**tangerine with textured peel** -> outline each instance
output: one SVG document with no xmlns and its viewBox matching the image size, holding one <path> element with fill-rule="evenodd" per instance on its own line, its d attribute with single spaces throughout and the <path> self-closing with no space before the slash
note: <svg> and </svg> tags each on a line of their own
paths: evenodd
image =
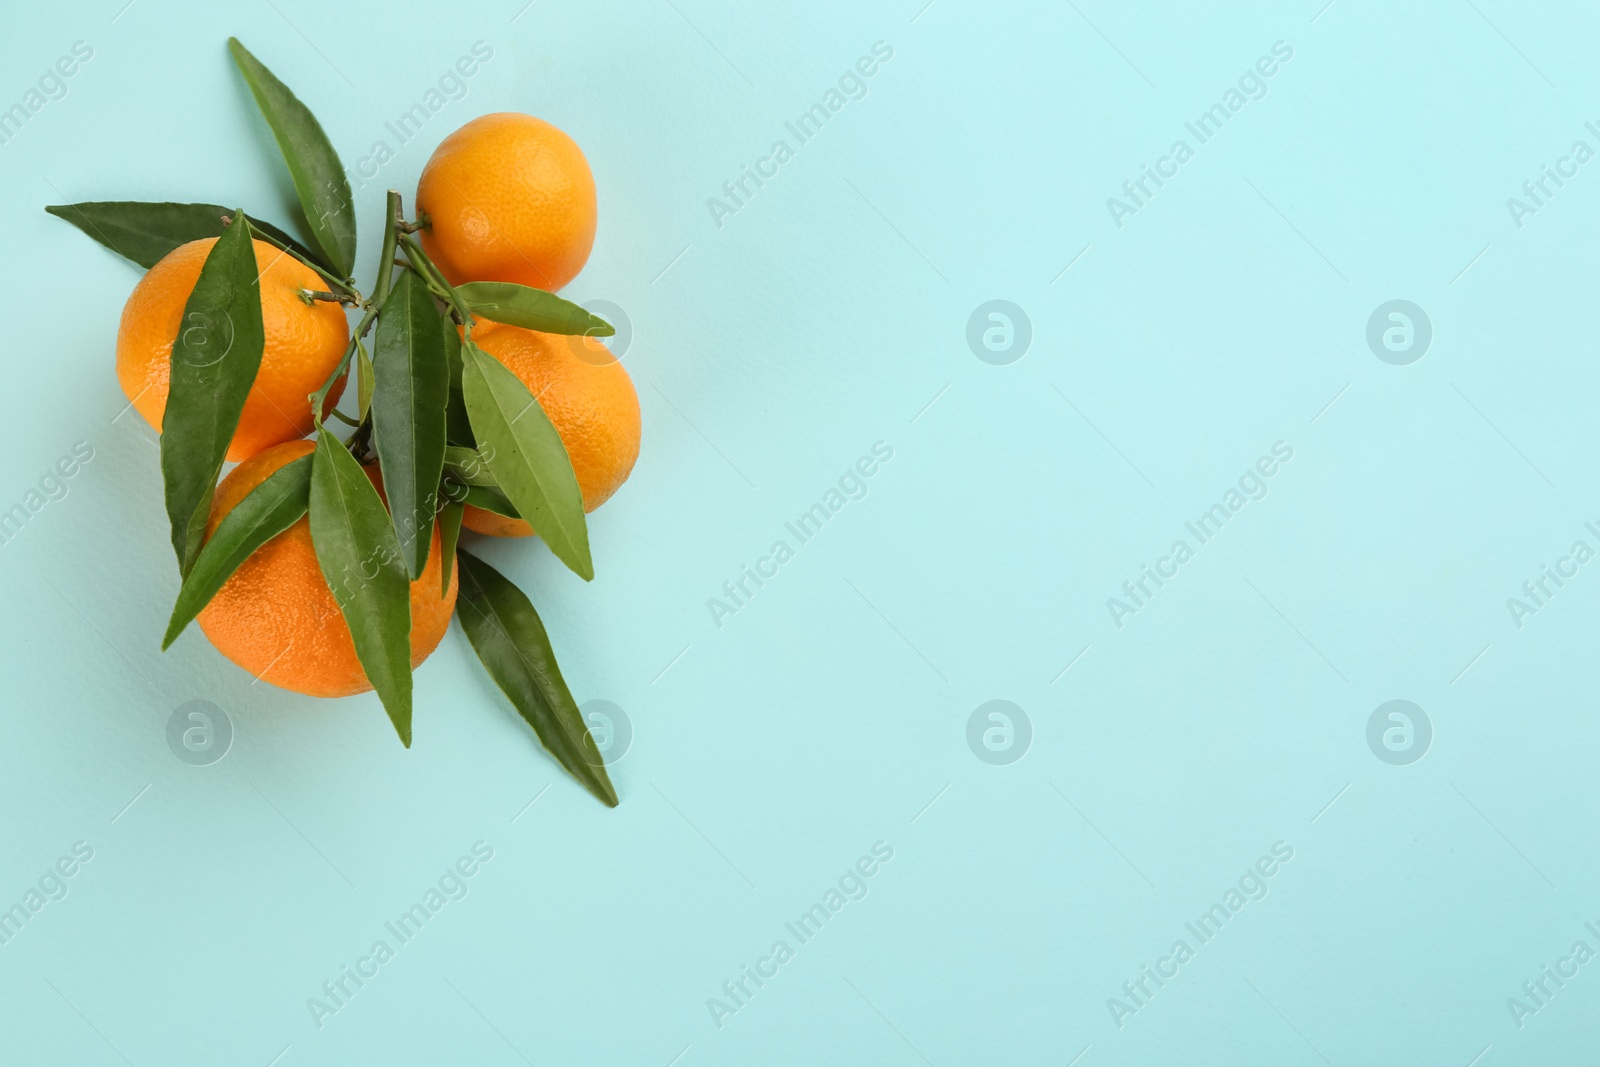
<svg viewBox="0 0 1600 1067">
<path fill-rule="evenodd" d="M 591 252 L 596 228 L 596 191 L 591 171 L 581 150 L 567 134 L 542 119 L 520 113 L 495 113 L 473 119 L 444 139 L 423 168 L 415 200 L 424 227 L 419 233 L 424 250 L 453 285 L 471 281 L 512 282 L 548 291 L 558 290 L 579 273 Z"/>
<path fill-rule="evenodd" d="M 373 689 L 354 651 L 353 639 L 336 600 L 321 571 L 312 542 L 309 521 L 304 515 L 293 526 L 268 541 L 240 566 L 197 617 L 206 637 L 224 656 L 257 678 L 302 694 L 323 697 L 349 696 Z M 450 585 L 441 599 L 442 547 L 436 522 L 429 559 L 420 577 L 410 585 L 412 668 L 416 668 L 434 651 L 446 632 L 457 598 L 457 573 L 452 566 Z M 208 538 L 231 509 L 276 469 L 315 450 L 312 441 L 293 441 L 266 449 L 240 464 L 218 486 L 207 525 Z M 382 491 L 376 469 L 367 467 L 367 472 Z"/>
<path fill-rule="evenodd" d="M 585 513 L 594 511 L 622 486 L 638 457 L 641 432 L 640 406 L 631 378 L 609 351 L 593 337 L 554 335 L 481 320 L 473 329 L 471 340 L 518 376 L 552 423 L 567 450 L 582 495 Z M 535 532 L 526 520 L 511 518 L 468 505 L 463 513 L 463 525 L 475 532 L 497 536 L 527 536 Z"/>
<path fill-rule="evenodd" d="M 304 436 L 313 428 L 310 395 L 322 386 L 342 358 L 350 336 L 344 309 L 339 303 L 304 299 L 302 292 L 323 290 L 323 281 L 305 264 L 266 242 L 257 239 L 253 243 L 259 277 L 265 342 L 259 369 L 225 458 L 236 463 L 266 448 Z M 177 247 L 150 268 L 131 293 L 122 314 L 117 337 L 116 370 L 120 385 L 134 408 L 160 433 L 169 391 L 171 350 L 183 324 L 185 306 L 216 238 L 204 238 Z M 336 403 L 343 389 L 343 378 L 329 392 L 325 412 Z"/>
</svg>

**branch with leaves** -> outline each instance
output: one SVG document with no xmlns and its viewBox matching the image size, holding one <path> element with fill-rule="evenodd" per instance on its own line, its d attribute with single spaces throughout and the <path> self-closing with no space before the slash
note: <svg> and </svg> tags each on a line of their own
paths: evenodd
<svg viewBox="0 0 1600 1067">
<path fill-rule="evenodd" d="M 554 758 L 589 791 L 611 807 L 619 802 L 595 743 L 556 662 L 550 640 L 529 598 L 498 571 L 457 545 L 468 504 L 530 522 L 562 563 L 587 581 L 594 574 L 582 495 L 563 440 L 523 381 L 472 341 L 477 318 L 548 333 L 604 337 L 615 332 L 607 322 L 552 293 L 508 282 L 478 281 L 452 286 L 413 235 L 427 222 L 405 220 L 400 193 L 389 192 L 371 296 L 361 294 L 352 277 L 357 251 L 356 212 L 344 167 L 314 114 L 235 38 L 228 47 L 282 153 L 303 213 L 306 240 L 240 210 L 217 205 L 116 201 L 51 206 L 46 209 L 146 270 L 189 241 L 215 238 L 188 298 L 170 356 L 171 381 L 161 433 L 161 463 L 166 509 L 182 582 L 161 647 L 168 648 L 254 553 L 306 517 L 318 564 L 348 627 L 360 662 L 404 746 L 412 743 L 411 585 L 428 566 L 436 524 L 440 535 L 443 598 L 457 570 L 456 618 L 490 676 Z M 342 304 L 360 314 L 342 358 L 311 400 L 315 451 L 280 467 L 248 492 L 205 536 L 218 479 L 262 360 L 265 335 L 254 240 L 266 242 L 314 271 L 326 288 L 303 290 L 301 299 Z M 353 366 L 358 381 L 356 414 L 329 413 L 354 429 L 342 441 L 324 420 L 325 400 Z M 375 463 L 383 494 L 362 468 Z"/>
</svg>

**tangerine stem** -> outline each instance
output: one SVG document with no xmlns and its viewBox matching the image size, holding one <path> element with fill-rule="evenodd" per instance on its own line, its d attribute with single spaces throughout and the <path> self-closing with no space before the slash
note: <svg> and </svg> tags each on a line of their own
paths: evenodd
<svg viewBox="0 0 1600 1067">
<path fill-rule="evenodd" d="M 374 291 L 373 307 L 381 307 L 386 300 L 392 287 L 393 263 L 397 240 L 397 228 L 402 222 L 402 202 L 400 192 L 390 189 L 387 194 L 387 212 L 381 253 L 379 259 L 379 272 Z"/>
<path fill-rule="evenodd" d="M 448 280 L 426 254 L 414 237 L 408 234 L 400 238 L 400 243 L 407 258 L 422 277 L 437 283 L 447 296 L 447 301 L 455 311 L 462 324 L 467 328 L 469 334 L 474 320 L 467 306 Z"/>
<path fill-rule="evenodd" d="M 359 303 L 362 298 L 360 293 L 346 282 L 339 279 L 320 266 L 300 254 L 296 250 L 254 225 L 246 218 L 246 222 L 252 238 L 262 240 L 307 266 L 328 283 L 331 288 L 354 298 L 354 302 Z"/>
<path fill-rule="evenodd" d="M 363 454 L 366 450 L 372 430 L 372 424 L 370 418 L 358 424 L 355 431 L 345 443 L 348 450 L 360 461 L 365 458 Z"/>
<path fill-rule="evenodd" d="M 313 417 L 315 426 L 320 429 L 323 425 L 322 404 L 334 381 L 347 372 L 359 343 L 371 328 L 391 289 L 394 257 L 397 235 L 396 230 L 401 214 L 401 200 L 399 191 L 388 190 L 388 215 L 384 230 L 383 245 L 373 297 L 364 303 L 365 311 L 354 332 L 340 361 L 319 390 L 311 395 Z"/>
</svg>

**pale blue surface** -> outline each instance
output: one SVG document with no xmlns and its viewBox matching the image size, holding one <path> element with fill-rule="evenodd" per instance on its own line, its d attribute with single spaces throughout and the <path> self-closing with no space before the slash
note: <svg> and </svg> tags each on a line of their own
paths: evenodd
<svg viewBox="0 0 1600 1067">
<path fill-rule="evenodd" d="M 1589 964 L 1519 1029 L 1506 1002 L 1600 923 L 1594 762 L 1598 563 L 1517 628 L 1505 602 L 1600 520 L 1593 318 L 1600 162 L 1591 162 L 1519 230 L 1505 202 L 1597 121 L 1596 15 L 1582 5 L 1474 0 L 1403 11 L 1369 0 L 1193 5 L 892 3 L 773 6 L 705 0 L 467 4 L 441 16 L 418 2 L 344 5 L 110 2 L 14 6 L 0 41 L 0 107 L 82 39 L 95 54 L 0 152 L 1 283 L 10 309 L 0 447 L 0 510 L 83 440 L 95 456 L 0 552 L 5 743 L 0 753 L 0 908 L 81 840 L 95 854 L 0 952 L 0 1062 L 95 1064 L 1109 1064 L 1555 1064 L 1593 1056 L 1600 963 Z M 323 703 L 252 683 L 192 629 L 165 655 L 157 648 L 175 587 L 152 434 L 125 406 L 111 369 L 116 319 L 137 272 L 41 209 L 47 202 L 124 198 L 216 200 L 284 221 L 288 181 L 223 47 L 236 33 L 316 110 L 350 166 L 478 40 L 494 57 L 361 191 L 361 280 L 370 278 L 384 186 L 411 193 L 425 156 L 450 129 L 485 111 L 527 110 L 570 131 L 594 165 L 602 208 L 593 258 L 566 295 L 625 308 L 646 435 L 633 479 L 591 522 L 598 578 L 588 587 L 528 542 L 484 547 L 538 602 L 579 700 L 613 700 L 633 719 L 633 748 L 611 771 L 624 803 L 608 812 L 555 768 L 483 675 L 458 630 L 417 675 L 416 746 L 403 751 L 374 697 Z M 1105 605 L 1278 440 L 1294 449 L 1267 487 L 1119 630 Z M 320 1030 L 306 1004 L 480 839 L 495 857 Z M 1279 840 L 1295 850 L 1267 887 L 1119 1029 L 1107 1004 Z M 880 440 L 894 459 L 720 629 L 706 604 Z M 1294 57 L 1120 229 L 1105 202 L 1167 147 L 1279 40 Z M 165 743 L 172 710 L 193 698 L 223 706 L 237 734 L 221 763 L 186 766 Z M 1435 336 L 1421 362 L 1392 367 L 1366 347 L 1367 316 L 1391 298 L 1423 306 Z M 1367 717 L 1390 698 L 1419 703 L 1435 730 L 1425 759 L 1393 767 L 1367 748 Z M 967 316 L 991 298 L 1024 307 L 1034 340 L 1019 363 L 990 366 L 966 346 Z M 994 698 L 1026 709 L 1033 747 L 1010 767 L 980 762 L 965 742 L 969 714 Z M 784 929 L 879 840 L 895 853 L 808 945 Z M 880 40 L 894 55 L 807 145 L 784 129 Z M 782 137 L 796 154 L 720 229 L 705 202 Z M 706 1002 L 782 938 L 796 955 L 719 1029 Z"/>
</svg>

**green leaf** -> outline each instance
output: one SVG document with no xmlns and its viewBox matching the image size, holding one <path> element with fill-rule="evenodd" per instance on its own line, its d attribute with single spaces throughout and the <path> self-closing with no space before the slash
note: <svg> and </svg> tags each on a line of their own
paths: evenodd
<svg viewBox="0 0 1600 1067">
<path fill-rule="evenodd" d="M 441 543 L 442 558 L 441 563 L 441 598 L 447 595 L 450 583 L 464 512 L 464 504 L 457 502 L 448 502 L 442 509 L 440 515 Z"/>
<path fill-rule="evenodd" d="M 309 397 L 312 414 L 316 425 L 320 426 L 323 418 L 327 397 L 336 383 L 347 375 L 351 359 L 359 352 L 364 356 L 365 352 L 359 338 L 352 337 L 343 354 L 321 386 Z"/>
<path fill-rule="evenodd" d="M 463 550 L 458 553 L 460 574 L 457 615 L 468 638 L 487 671 L 554 758 L 587 789 L 609 807 L 619 803 L 600 753 L 560 672 L 546 632 L 531 602 L 518 588 L 488 564 Z"/>
<path fill-rule="evenodd" d="M 419 578 L 427 562 L 438 503 L 437 496 L 446 444 L 446 407 L 449 389 L 449 372 L 438 308 L 424 281 L 411 270 L 401 271 L 378 316 L 373 364 L 373 438 L 394 524 L 412 580 Z"/>
<path fill-rule="evenodd" d="M 354 457 L 326 428 L 319 429 L 310 487 L 309 519 L 313 543 L 321 572 L 334 594 L 353 639 L 355 650 L 369 681 L 373 684 L 404 746 L 411 747 L 412 697 L 409 582 L 392 524 L 378 492 Z"/>
<path fill-rule="evenodd" d="M 350 277 L 356 254 L 356 222 L 352 196 L 346 174 L 329 139 L 310 110 L 236 39 L 229 37 L 229 49 L 281 149 L 315 243 L 322 250 L 324 263 L 341 278 Z"/>
<path fill-rule="evenodd" d="M 614 326 L 580 306 L 548 292 L 514 283 L 494 281 L 474 281 L 457 286 L 456 291 L 474 314 L 499 322 L 541 332 L 568 335 L 613 336 Z"/>
<path fill-rule="evenodd" d="M 295 524 L 308 510 L 313 458 L 309 455 L 285 464 L 256 486 L 225 516 L 201 550 L 191 571 L 182 584 L 162 645 L 164 652 L 208 603 L 244 561 L 269 540 Z"/>
<path fill-rule="evenodd" d="M 462 386 L 462 375 L 461 338 L 453 321 L 447 316 L 442 316 L 445 338 L 446 361 L 450 371 L 450 388 L 447 406 L 447 439 L 450 444 L 472 447 L 476 444 L 466 409 Z"/>
<path fill-rule="evenodd" d="M 462 338 L 454 322 L 447 316 L 441 315 L 447 366 L 449 370 L 449 382 L 451 390 L 458 391 L 462 388 L 463 363 L 461 354 Z"/>
<path fill-rule="evenodd" d="M 463 486 L 456 483 L 447 483 L 447 494 L 457 497 L 461 503 L 510 518 L 522 518 L 507 498 L 497 489 L 485 486 Z"/>
<path fill-rule="evenodd" d="M 170 357 L 170 386 L 164 414 L 160 444 L 161 463 L 172 542 L 183 574 L 187 576 L 201 547 L 203 531 L 216 481 L 258 370 L 265 344 L 257 264 L 247 225 L 230 224 L 211 249 L 187 301 Z"/>
<path fill-rule="evenodd" d="M 76 204 L 46 206 L 46 212 L 69 222 L 106 247 L 147 269 L 177 247 L 195 240 L 220 236 L 225 228 L 224 217 L 231 218 L 234 213 L 221 205 L 125 201 L 121 202 L 85 202 Z M 286 247 L 301 259 L 319 261 L 318 256 L 278 227 L 248 215 L 249 223 L 272 241 Z"/>
<path fill-rule="evenodd" d="M 512 506 L 526 519 L 559 559 L 587 581 L 594 576 L 582 497 L 569 457 L 559 435 L 525 385 L 500 362 L 469 341 L 463 345 L 463 392 L 472 427 L 489 469 Z"/>
<path fill-rule="evenodd" d="M 497 489 L 498 485 L 489 469 L 483 456 L 477 449 L 452 445 L 445 448 L 444 473 L 450 480 L 463 486 L 481 486 Z"/>
<path fill-rule="evenodd" d="M 477 508 L 511 518 L 522 518 L 497 487 L 487 485 L 472 485 L 459 481 L 447 469 L 441 487 L 441 493 L 446 500 Z"/>
<path fill-rule="evenodd" d="M 370 411 L 373 392 L 373 366 L 364 344 L 357 340 L 357 359 L 359 372 L 358 391 L 358 422 L 365 421 Z"/>
</svg>

